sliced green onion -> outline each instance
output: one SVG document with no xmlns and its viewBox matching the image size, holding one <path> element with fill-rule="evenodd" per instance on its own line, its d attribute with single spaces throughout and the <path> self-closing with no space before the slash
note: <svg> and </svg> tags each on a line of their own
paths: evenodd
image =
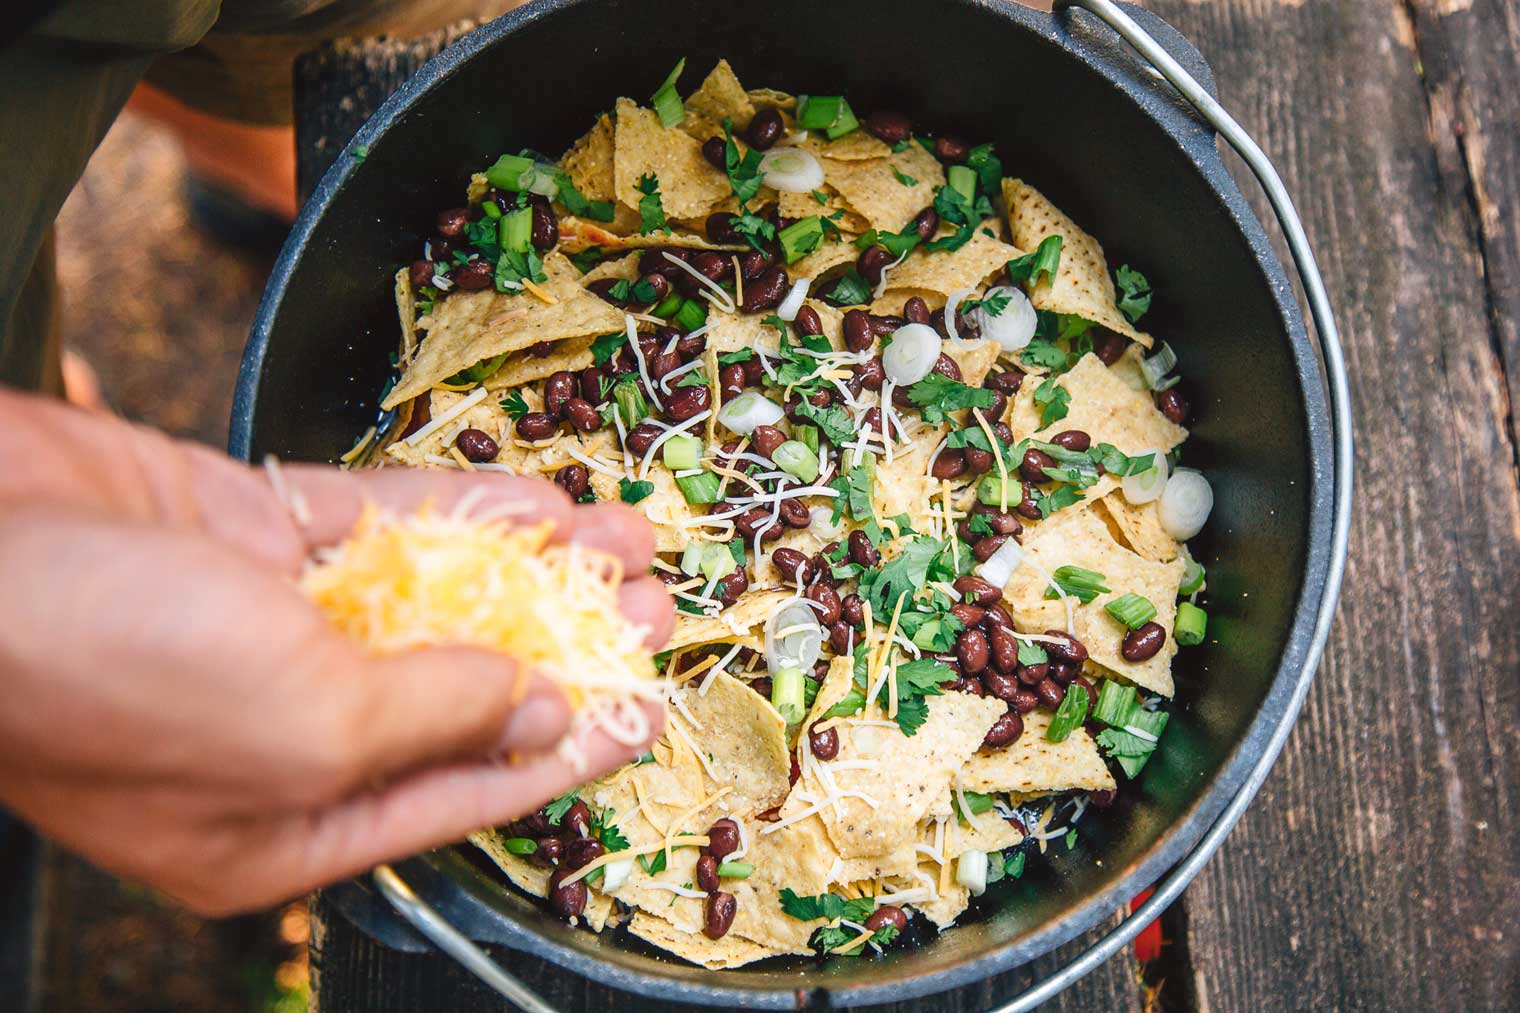
<svg viewBox="0 0 1520 1013">
<path fill-rule="evenodd" d="M 749 863 L 734 861 L 726 861 L 719 864 L 717 873 L 720 878 L 731 878 L 740 879 L 747 878 L 754 872 L 754 866 Z"/>
<path fill-rule="evenodd" d="M 664 464 L 672 471 L 681 471 L 699 468 L 703 449 L 702 439 L 680 435 L 669 437 L 662 447 Z"/>
<path fill-rule="evenodd" d="M 1099 594 L 1111 591 L 1103 582 L 1106 578 L 1101 573 L 1070 565 L 1058 567 L 1053 574 L 1053 585 L 1047 587 L 1044 597 L 1048 599 L 1060 598 L 1060 592 L 1078 598 L 1084 605 L 1089 603 Z"/>
<path fill-rule="evenodd" d="M 859 127 L 859 123 L 848 102 L 841 98 L 839 112 L 833 124 L 826 129 L 826 135 L 831 140 L 836 140 L 854 131 Z"/>
<path fill-rule="evenodd" d="M 508 852 L 515 855 L 526 856 L 536 853 L 538 846 L 534 840 L 527 838 L 516 837 L 505 839 L 503 843 Z"/>
<path fill-rule="evenodd" d="M 738 567 L 733 554 L 726 543 L 708 543 L 703 545 L 700 568 L 704 576 L 709 580 L 719 580 L 734 572 Z"/>
<path fill-rule="evenodd" d="M 686 62 L 684 56 L 677 64 L 654 94 L 651 101 L 652 106 L 665 127 L 675 127 L 683 122 L 685 115 L 684 105 L 680 96 L 675 89 L 675 85 L 683 70 Z"/>
<path fill-rule="evenodd" d="M 510 191 L 518 191 L 522 189 L 521 179 L 524 173 L 532 171 L 535 164 L 533 159 L 518 155 L 502 155 L 485 173 L 489 182 L 498 189 Z"/>
<path fill-rule="evenodd" d="M 964 196 L 968 202 L 974 200 L 977 181 L 977 177 L 975 171 L 965 165 L 952 165 L 947 170 L 947 180 L 952 189 Z"/>
<path fill-rule="evenodd" d="M 771 703 L 789 726 L 799 723 L 804 715 L 804 677 L 801 669 L 793 667 L 783 667 L 773 674 Z"/>
<path fill-rule="evenodd" d="M 1187 559 L 1178 593 L 1179 597 L 1189 596 L 1204 589 L 1206 577 L 1206 571 L 1204 567 L 1193 559 Z"/>
<path fill-rule="evenodd" d="M 481 203 L 481 209 L 485 217 L 495 219 L 499 218 L 504 214 L 498 202 L 488 200 Z"/>
<path fill-rule="evenodd" d="M 677 292 L 672 292 L 656 306 L 651 310 L 652 314 L 663 319 L 668 319 L 678 311 L 685 299 Z"/>
<path fill-rule="evenodd" d="M 704 472 L 697 475 L 677 477 L 675 480 L 687 503 L 692 505 L 711 504 L 719 501 L 720 477 L 712 472 Z"/>
<path fill-rule="evenodd" d="M 807 445 L 797 440 L 788 440 L 776 448 L 771 455 L 772 461 L 782 470 L 806 483 L 811 483 L 817 478 L 818 472 L 817 458 L 815 453 L 809 449 Z"/>
<path fill-rule="evenodd" d="M 986 890 L 989 861 L 987 853 L 982 851 L 965 851 L 956 860 L 956 882 L 964 887 L 974 896 L 979 896 Z"/>
<path fill-rule="evenodd" d="M 1087 690 L 1081 685 L 1074 683 L 1067 687 L 1066 695 L 1048 727 L 1046 737 L 1049 742 L 1056 743 L 1063 742 L 1086 719 L 1089 699 Z"/>
<path fill-rule="evenodd" d="M 613 389 L 613 397 L 617 404 L 621 418 L 625 426 L 631 429 L 649 415 L 648 406 L 636 383 L 628 378 L 618 382 Z"/>
<path fill-rule="evenodd" d="M 787 265 L 793 264 L 807 254 L 817 249 L 823 238 L 822 222 L 819 216 L 812 216 L 802 219 L 779 231 L 778 236 Z"/>
<path fill-rule="evenodd" d="M 1105 679 L 1092 714 L 1093 719 L 1108 725 L 1121 726 L 1129 722 L 1129 716 L 1138 707 L 1136 687 Z"/>
<path fill-rule="evenodd" d="M 631 857 L 612 862 L 603 867 L 605 871 L 605 878 L 600 889 L 605 892 L 613 892 L 621 888 L 627 881 L 634 867 L 634 861 Z"/>
<path fill-rule="evenodd" d="M 1132 593 L 1128 593 L 1111 600 L 1104 605 L 1105 611 L 1117 621 L 1130 629 L 1139 629 L 1155 617 L 1157 613 L 1155 605 L 1145 597 Z"/>
<path fill-rule="evenodd" d="M 826 129 L 830 127 L 838 120 L 844 100 L 842 96 L 802 96 L 799 100 L 797 115 L 798 128 L 810 130 Z"/>
<path fill-rule="evenodd" d="M 705 548 L 704 542 L 692 542 L 685 545 L 679 565 L 681 571 L 688 575 L 696 575 L 700 568 Z"/>
<path fill-rule="evenodd" d="M 698 329 L 706 323 L 708 312 L 705 303 L 694 299 L 685 299 L 674 315 L 674 322 L 688 332 Z"/>
<path fill-rule="evenodd" d="M 1195 646 L 1202 643 L 1206 633 L 1207 623 L 1207 612 L 1189 602 L 1180 602 L 1178 607 L 1174 629 L 1174 637 L 1181 646 Z"/>
<path fill-rule="evenodd" d="M 985 475 L 977 486 L 977 498 L 982 504 L 990 506 L 999 506 L 1004 502 L 1016 505 L 1022 498 L 1022 490 L 1016 479 L 1011 477 L 1006 481 L 997 475 Z"/>
<path fill-rule="evenodd" d="M 1165 390 L 1178 383 L 1177 379 L 1168 379 L 1167 375 L 1177 366 L 1177 355 L 1164 340 L 1151 355 L 1141 360 L 1140 367 L 1147 385 L 1153 391 Z"/>
<path fill-rule="evenodd" d="M 532 208 L 523 208 L 503 215 L 498 222 L 500 242 L 503 249 L 518 252 L 525 252 L 531 248 Z"/>
<path fill-rule="evenodd" d="M 818 453 L 819 441 L 819 433 L 818 426 L 795 424 L 792 427 L 794 439 L 805 444 L 814 455 Z"/>
</svg>

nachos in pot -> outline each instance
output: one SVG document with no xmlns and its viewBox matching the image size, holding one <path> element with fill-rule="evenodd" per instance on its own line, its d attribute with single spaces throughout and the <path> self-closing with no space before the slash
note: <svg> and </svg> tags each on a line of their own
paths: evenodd
<svg viewBox="0 0 1520 1013">
<path fill-rule="evenodd" d="M 657 531 L 657 571 L 679 603 L 676 634 L 656 660 L 669 709 L 665 734 L 641 759 L 520 821 L 472 838 L 519 887 L 597 932 L 614 925 L 694 963 L 721 969 L 784 954 L 859 955 L 891 946 L 899 935 L 950 927 L 975 895 L 1022 873 L 1028 853 L 1075 845 L 1085 809 L 1106 806 L 1157 749 L 1167 722 L 1174 653 L 1205 638 L 1204 573 L 1183 544 L 1203 527 L 1213 503 L 1208 481 L 1180 464 L 1188 406 L 1175 388 L 1175 354 L 1138 326 L 1153 298 L 1144 276 L 1126 266 L 1112 274 L 1097 240 L 1001 164 L 992 147 L 926 136 L 890 110 L 858 117 L 845 98 L 745 89 L 724 60 L 683 100 L 679 65 L 645 105 L 623 97 L 556 161 L 530 150 L 504 155 L 470 181 L 464 205 L 441 212 L 421 258 L 395 276 L 402 344 L 383 419 L 345 458 L 349 465 L 438 467 L 549 475 L 578 500 L 619 500 L 645 512 Z"/>
</svg>

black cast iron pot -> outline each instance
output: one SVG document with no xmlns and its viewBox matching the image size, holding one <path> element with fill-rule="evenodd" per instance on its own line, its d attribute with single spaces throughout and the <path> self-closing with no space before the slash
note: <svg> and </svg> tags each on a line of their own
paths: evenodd
<svg viewBox="0 0 1520 1013">
<path fill-rule="evenodd" d="M 1030 960 L 1093 926 L 1185 858 L 1189 876 L 1223 833 L 1206 834 L 1223 813 L 1233 821 L 1282 742 L 1323 641 L 1345 546 L 1331 529 L 1337 501 L 1331 423 L 1314 352 L 1282 267 L 1221 161 L 1213 130 L 1098 19 L 1081 10 L 1048 15 L 1009 3 L 962 0 L 772 0 L 761 6 L 678 0 L 546 0 L 512 13 L 481 29 L 434 60 L 382 108 L 353 141 L 369 148 L 365 160 L 340 157 L 306 206 L 278 261 L 252 332 L 237 389 L 230 449 L 237 456 L 333 462 L 372 420 L 397 337 L 390 279 L 413 256 L 437 209 L 457 204 L 468 175 L 520 146 L 560 152 L 621 94 L 645 99 L 680 56 L 689 59 L 688 89 L 722 56 L 748 86 L 848 95 L 855 109 L 899 108 L 928 131 L 993 142 L 1008 171 L 1030 181 L 1102 240 L 1112 265 L 1132 263 L 1149 276 L 1157 296 L 1146 326 L 1176 348 L 1196 417 L 1186 459 L 1209 475 L 1218 498 L 1211 524 L 1193 544 L 1209 576 L 1210 642 L 1176 657 L 1177 698 L 1162 749 L 1111 810 L 1086 814 L 1078 846 L 1030 861 L 1022 880 L 998 884 L 972 906 L 955 929 L 924 945 L 869 960 L 783 960 L 717 973 L 669 959 L 631 937 L 572 930 L 450 848 L 397 866 L 419 895 L 470 938 L 528 951 L 611 985 L 670 1000 L 780 1008 L 820 999 L 842 1005 L 906 999 L 961 985 Z M 351 885 L 340 900 L 372 933 L 395 946 L 418 946 L 419 939 Z M 1206 87 L 1212 79 L 1198 54 L 1158 18 L 1130 11 Z"/>
</svg>

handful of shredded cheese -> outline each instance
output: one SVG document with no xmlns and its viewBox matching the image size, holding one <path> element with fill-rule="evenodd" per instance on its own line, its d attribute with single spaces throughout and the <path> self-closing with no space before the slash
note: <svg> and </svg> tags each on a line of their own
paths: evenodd
<svg viewBox="0 0 1520 1013">
<path fill-rule="evenodd" d="M 635 745 L 646 737 L 649 722 L 639 702 L 662 699 L 664 690 L 644 639 L 647 629 L 628 620 L 619 607 L 618 589 L 624 573 L 619 559 L 575 544 L 551 544 L 551 522 L 511 527 L 500 514 L 472 516 L 468 501 L 445 514 L 426 506 L 414 516 L 392 517 L 368 505 L 348 539 L 313 559 L 301 579 L 301 588 L 338 629 L 374 653 L 390 654 L 423 647 L 470 646 L 496 651 L 558 683 L 576 716 L 559 752 L 580 770 L 585 763 L 577 742 L 588 727 L 599 727 L 619 741 Z"/>
</svg>

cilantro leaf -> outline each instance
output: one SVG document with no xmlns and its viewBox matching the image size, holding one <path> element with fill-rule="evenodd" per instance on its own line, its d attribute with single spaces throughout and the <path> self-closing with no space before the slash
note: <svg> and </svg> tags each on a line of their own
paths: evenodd
<svg viewBox="0 0 1520 1013">
<path fill-rule="evenodd" d="M 870 941 L 880 946 L 886 946 L 896 940 L 900 934 L 900 930 L 896 925 L 888 923 L 884 925 L 873 933 Z"/>
<path fill-rule="evenodd" d="M 651 875 L 657 875 L 666 869 L 666 853 L 663 849 L 651 855 L 642 855 L 637 859 L 645 872 Z"/>
<path fill-rule="evenodd" d="M 959 308 L 961 313 L 965 314 L 977 309 L 981 310 L 987 317 L 998 317 L 1004 312 L 1011 301 L 1011 293 L 1005 291 L 996 293 L 988 298 L 980 300 L 966 300 L 961 303 Z"/>
<path fill-rule="evenodd" d="M 620 497 L 623 503 L 637 504 L 654 492 L 654 483 L 647 481 L 632 481 L 625 477 L 619 480 Z"/>
<path fill-rule="evenodd" d="M 824 191 L 814 190 L 809 193 L 815 201 L 821 206 L 827 206 L 829 198 Z"/>
<path fill-rule="evenodd" d="M 605 365 L 613 359 L 617 353 L 627 342 L 627 335 L 625 331 L 620 331 L 599 336 L 593 342 L 591 348 L 594 364 L 598 366 Z"/>
<path fill-rule="evenodd" d="M 581 274 L 586 274 L 604 259 L 604 251 L 602 247 L 593 245 L 577 253 L 570 255 L 569 259 Z"/>
<path fill-rule="evenodd" d="M 1067 485 L 1061 485 L 1047 495 L 1036 489 L 1036 504 L 1041 514 L 1041 519 L 1047 519 L 1055 512 L 1085 500 L 1084 494 L 1073 486 Z"/>
<path fill-rule="evenodd" d="M 905 544 L 897 557 L 862 576 L 859 591 L 870 600 L 875 615 L 890 616 L 898 599 L 904 595 L 912 595 L 917 589 L 926 585 L 947 547 L 947 543 L 927 536 L 916 536 Z"/>
<path fill-rule="evenodd" d="M 1028 667 L 1049 662 L 1048 652 L 1038 644 L 1019 640 L 1017 657 L 1020 665 Z"/>
<path fill-rule="evenodd" d="M 896 257 L 902 256 L 917 246 L 922 241 L 911 222 L 901 233 L 893 233 L 872 229 L 857 238 L 854 243 L 857 248 L 864 250 L 874 245 L 880 245 Z"/>
<path fill-rule="evenodd" d="M 818 929 L 810 939 L 810 945 L 820 953 L 827 954 L 836 948 L 844 945 L 859 934 L 841 926 L 826 926 Z M 860 949 L 850 950 L 848 955 L 859 955 Z"/>
<path fill-rule="evenodd" d="M 1146 276 L 1124 264 L 1116 273 L 1116 282 L 1121 295 L 1117 302 L 1118 307 L 1132 323 L 1136 323 L 1149 310 L 1153 295 Z"/>
<path fill-rule="evenodd" d="M 968 519 L 968 529 L 972 534 L 984 536 L 996 534 L 985 514 L 972 514 Z"/>
<path fill-rule="evenodd" d="M 1037 338 L 1030 342 L 1022 352 L 1021 359 L 1025 365 L 1052 370 L 1065 369 L 1068 357 L 1067 352 L 1049 340 Z"/>
<path fill-rule="evenodd" d="M 643 174 L 637 184 L 637 188 L 644 196 L 640 199 L 638 209 L 641 217 L 640 234 L 647 234 L 662 231 L 668 234 L 672 231 L 668 225 L 659 190 L 658 178 L 652 174 Z"/>
<path fill-rule="evenodd" d="M 530 409 L 525 400 L 520 390 L 514 390 L 506 398 L 499 402 L 500 406 L 514 421 L 529 413 Z"/>
<path fill-rule="evenodd" d="M 815 407 L 804 397 L 796 408 L 797 414 L 817 425 L 827 438 L 836 445 L 841 445 L 853 439 L 855 435 L 854 421 L 851 415 L 843 408 L 832 404 L 822 408 Z"/>
<path fill-rule="evenodd" d="M 970 408 L 990 408 L 995 398 L 995 391 L 983 388 L 973 388 L 961 382 L 937 373 L 932 373 L 909 388 L 909 399 L 921 408 L 921 417 L 932 426 L 943 422 L 947 412 Z"/>
<path fill-rule="evenodd" d="M 945 665 L 931 658 L 921 658 L 898 666 L 896 671 L 897 689 L 897 711 L 895 719 L 904 736 L 913 736 L 927 719 L 928 709 L 925 697 L 943 694 L 939 684 L 955 679 L 955 673 Z"/>
<path fill-rule="evenodd" d="M 995 794 L 987 794 L 968 790 L 963 792 L 966 800 L 966 807 L 972 817 L 988 811 L 993 808 L 996 798 Z M 959 822 L 963 824 L 970 823 L 967 814 L 961 807 L 959 795 L 952 792 L 951 804 L 955 814 Z"/>
<path fill-rule="evenodd" d="M 725 173 L 728 177 L 733 194 L 737 197 L 742 209 L 758 193 L 762 180 L 759 168 L 761 153 L 751 148 L 741 156 L 732 135 L 732 121 L 726 118 L 723 123 L 725 140 Z"/>
<path fill-rule="evenodd" d="M 856 306 L 868 304 L 871 299 L 872 287 L 868 284 L 855 267 L 851 266 L 847 272 L 841 276 L 832 290 L 826 294 L 826 298 L 841 306 Z"/>
<path fill-rule="evenodd" d="M 1069 403 L 1072 398 L 1066 388 L 1059 386 L 1052 377 L 1044 381 L 1035 391 L 1034 401 L 1041 406 L 1040 428 L 1044 429 L 1067 416 Z"/>
<path fill-rule="evenodd" d="M 906 187 L 912 187 L 917 185 L 918 181 L 917 179 L 902 172 L 896 166 L 892 166 L 892 171 L 898 183 Z"/>
<path fill-rule="evenodd" d="M 568 174 L 561 172 L 555 176 L 558 189 L 556 199 L 570 214 L 596 221 L 611 222 L 615 216 L 615 207 L 612 201 L 590 201 L 575 187 Z"/>
<path fill-rule="evenodd" d="M 830 485 L 841 493 L 836 499 L 836 506 L 842 507 L 851 519 L 861 521 L 871 517 L 874 480 L 874 469 L 866 465 L 862 464 L 837 477 Z"/>
<path fill-rule="evenodd" d="M 546 817 L 551 825 L 559 825 L 571 806 L 578 800 L 578 790 L 573 790 L 556 799 L 547 805 L 544 810 Z"/>
<path fill-rule="evenodd" d="M 780 892 L 779 903 L 784 913 L 798 920 L 809 921 L 823 918 L 831 921 L 842 918 L 857 921 L 869 916 L 875 909 L 876 903 L 874 897 L 865 897 L 847 900 L 831 893 L 826 893 L 814 896 L 801 896 L 785 886 Z"/>
<path fill-rule="evenodd" d="M 612 820 L 615 815 L 615 810 L 608 809 L 593 816 L 590 825 L 591 835 L 600 840 L 610 853 L 625 850 L 630 847 L 630 843 L 617 826 Z"/>
<path fill-rule="evenodd" d="M 776 239 L 777 232 L 775 223 L 746 211 L 734 219 L 732 223 L 733 228 L 753 249 L 764 251 L 766 244 Z"/>
<path fill-rule="evenodd" d="M 1053 281 L 1058 271 L 1064 239 L 1058 234 L 1044 238 L 1035 252 L 1009 261 L 1007 266 L 1011 285 L 1025 284 L 1038 285 L 1042 275 Z"/>
<path fill-rule="evenodd" d="M 718 356 L 718 360 L 719 365 L 728 365 L 746 362 L 755 357 L 754 349 L 746 347 L 733 352 L 726 353 Z"/>
</svg>

